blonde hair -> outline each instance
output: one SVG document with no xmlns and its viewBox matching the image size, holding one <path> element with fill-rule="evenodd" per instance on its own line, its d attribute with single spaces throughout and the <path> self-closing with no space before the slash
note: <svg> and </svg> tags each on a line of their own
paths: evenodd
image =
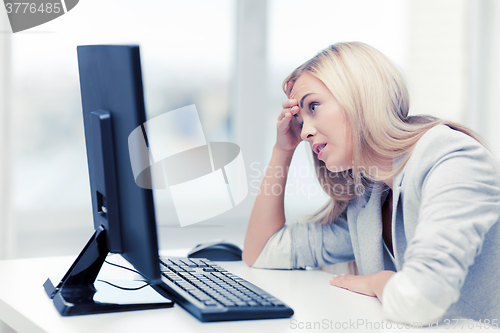
<svg viewBox="0 0 500 333">
<path fill-rule="evenodd" d="M 460 124 L 425 115 L 409 116 L 409 94 L 405 80 L 400 70 L 383 54 L 369 45 L 359 42 L 345 42 L 331 45 L 293 71 L 283 82 L 283 89 L 285 93 L 288 82 L 294 82 L 304 73 L 308 73 L 322 81 L 338 101 L 351 128 L 353 165 L 350 170 L 339 172 L 333 172 L 327 169 L 325 164 L 313 154 L 317 176 L 323 189 L 332 199 L 317 212 L 307 217 L 310 221 L 324 224 L 331 222 L 344 211 L 350 200 L 362 195 L 367 188 L 372 188 L 375 182 L 391 178 L 401 170 L 409 159 L 412 151 L 419 139 L 432 127 L 442 124 L 471 136 L 485 146 L 486 144 L 477 133 Z M 396 157 L 406 156 L 406 158 L 397 170 L 385 171 L 382 166 Z M 339 193 L 338 188 L 343 189 Z"/>
</svg>

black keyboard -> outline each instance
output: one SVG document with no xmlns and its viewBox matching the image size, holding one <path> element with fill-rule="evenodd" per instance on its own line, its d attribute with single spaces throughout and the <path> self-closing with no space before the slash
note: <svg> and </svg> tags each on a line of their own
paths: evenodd
<svg viewBox="0 0 500 333">
<path fill-rule="evenodd" d="M 293 315 L 293 310 L 278 299 L 247 281 L 231 273 L 207 259 L 192 258 L 174 259 L 160 258 L 163 279 L 168 289 L 169 296 L 177 303 L 202 322 L 253 319 L 287 318 Z"/>
</svg>

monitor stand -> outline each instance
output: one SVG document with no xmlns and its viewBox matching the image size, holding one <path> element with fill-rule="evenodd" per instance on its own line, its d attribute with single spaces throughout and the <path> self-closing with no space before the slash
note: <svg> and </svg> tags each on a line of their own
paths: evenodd
<svg viewBox="0 0 500 333">
<path fill-rule="evenodd" d="M 61 281 L 55 286 L 49 278 L 44 284 L 45 290 L 54 303 L 61 315 L 66 316 L 147 309 L 172 307 L 174 302 L 155 291 L 153 286 L 139 287 L 145 285 L 145 282 L 130 281 L 121 280 L 115 283 L 110 280 L 106 283 L 96 281 L 97 276 L 108 254 L 106 240 L 105 229 L 101 228 L 96 231 Z M 110 284 L 114 284 L 129 290 L 121 289 Z M 124 286 L 128 281 L 129 285 Z"/>
</svg>

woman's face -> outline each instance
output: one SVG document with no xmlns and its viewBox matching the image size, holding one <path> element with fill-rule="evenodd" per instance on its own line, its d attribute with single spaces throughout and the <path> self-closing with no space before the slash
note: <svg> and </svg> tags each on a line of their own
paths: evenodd
<svg viewBox="0 0 500 333">
<path fill-rule="evenodd" d="M 323 82 L 315 77 L 308 73 L 304 73 L 294 82 L 290 97 L 298 101 L 299 112 L 295 116 L 298 122 L 302 125 L 301 136 L 302 140 L 307 141 L 311 144 L 314 153 L 318 154 L 318 159 L 324 161 L 327 168 L 333 172 L 339 172 L 352 168 L 352 140 L 351 129 L 337 100 Z"/>
</svg>

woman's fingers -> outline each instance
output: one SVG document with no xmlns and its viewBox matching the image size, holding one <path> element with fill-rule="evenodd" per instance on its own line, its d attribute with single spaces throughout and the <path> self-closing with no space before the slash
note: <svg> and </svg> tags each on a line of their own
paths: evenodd
<svg viewBox="0 0 500 333">
<path fill-rule="evenodd" d="M 299 109 L 297 106 L 294 106 L 294 107 L 283 109 L 278 117 L 278 121 L 280 121 L 285 118 L 286 114 L 290 114 L 292 118 L 294 116 L 296 115 Z"/>
<path fill-rule="evenodd" d="M 294 99 L 288 99 L 290 100 L 285 100 L 282 104 L 283 109 L 280 114 L 278 118 L 278 120 L 284 119 L 283 118 L 286 113 L 291 113 L 293 117 L 299 110 L 299 108 L 297 105 L 297 101 Z"/>
<path fill-rule="evenodd" d="M 284 109 L 294 107 L 292 106 L 296 106 L 298 105 L 297 100 L 293 99 L 287 99 L 282 102 L 282 106 Z"/>
<path fill-rule="evenodd" d="M 282 105 L 283 109 L 278 117 L 278 127 L 288 127 L 293 116 L 299 111 L 297 99 L 288 99 L 284 101 L 283 100 Z M 286 92 L 287 96 L 289 96 L 291 92 L 293 85 L 293 81 L 288 81 L 286 87 Z M 291 116 L 286 116 L 289 114 Z"/>
<path fill-rule="evenodd" d="M 288 133 L 294 137 L 297 135 L 300 137 L 300 127 L 299 123 L 297 119 L 294 119 L 294 117 L 291 112 L 287 112 L 279 119 L 277 124 L 278 132 L 282 134 L 284 134 Z"/>
<path fill-rule="evenodd" d="M 358 293 L 374 297 L 376 296 L 371 285 L 372 279 L 372 275 L 361 276 L 349 275 L 344 275 L 339 276 L 333 276 L 330 282 L 331 285 L 352 291 Z"/>
<path fill-rule="evenodd" d="M 288 151 L 293 151 L 296 147 L 300 140 L 300 128 L 299 124 L 297 120 L 293 120 L 294 116 L 299 112 L 298 102 L 294 99 L 288 99 L 282 102 L 282 110 L 278 117 L 277 128 L 277 146 Z M 287 95 L 289 97 L 294 82 L 289 82 L 286 87 Z"/>
<path fill-rule="evenodd" d="M 291 120 L 292 117 L 290 113 L 289 112 L 287 113 L 283 113 L 278 120 L 278 125 L 277 123 L 278 129 L 282 129 L 285 130 L 289 127 Z"/>
</svg>

